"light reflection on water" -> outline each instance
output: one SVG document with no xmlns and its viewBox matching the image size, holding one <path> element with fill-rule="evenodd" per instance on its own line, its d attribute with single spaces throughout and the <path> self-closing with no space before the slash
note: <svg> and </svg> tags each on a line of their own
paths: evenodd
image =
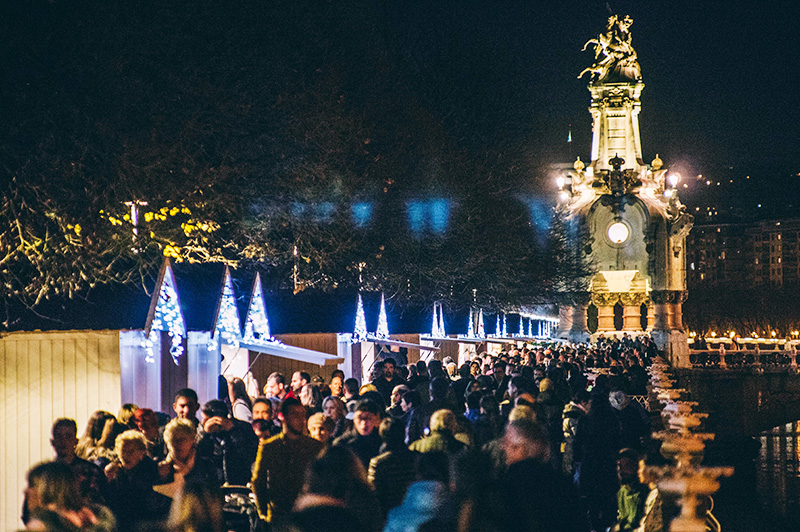
<svg viewBox="0 0 800 532">
<path fill-rule="evenodd" d="M 800 421 L 776 427 L 759 435 L 760 448 L 758 462 L 758 491 L 762 499 L 762 503 L 768 508 L 785 516 L 791 521 L 800 518 Z"/>
</svg>

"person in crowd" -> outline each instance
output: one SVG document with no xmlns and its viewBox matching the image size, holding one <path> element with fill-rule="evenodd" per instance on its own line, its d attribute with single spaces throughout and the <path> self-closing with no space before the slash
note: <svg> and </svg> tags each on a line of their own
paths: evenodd
<svg viewBox="0 0 800 532">
<path fill-rule="evenodd" d="M 639 465 L 639 481 L 647 485 L 649 490 L 645 501 L 644 514 L 636 532 L 665 532 L 666 529 L 664 523 L 661 494 L 657 486 L 655 475 L 645 467 L 644 460 L 640 460 Z"/>
<path fill-rule="evenodd" d="M 286 389 L 285 377 L 280 372 L 273 372 L 267 379 L 264 389 L 264 393 L 267 398 L 272 399 L 278 402 L 283 401 L 289 394 L 289 397 L 294 397 L 294 395 Z"/>
<path fill-rule="evenodd" d="M 223 497 L 216 487 L 197 482 L 188 482 L 184 487 L 179 496 L 173 500 L 166 528 L 166 532 L 222 532 L 226 530 L 223 514 L 222 503 Z"/>
<path fill-rule="evenodd" d="M 417 465 L 418 480 L 409 485 L 402 504 L 389 511 L 384 532 L 398 532 L 430 530 L 455 530 L 456 509 L 449 491 L 449 467 L 447 455 L 436 452 L 420 455 Z"/>
<path fill-rule="evenodd" d="M 248 423 L 252 423 L 253 419 L 252 410 L 252 402 L 246 390 L 246 386 L 244 381 L 237 377 L 232 377 L 228 383 L 228 396 L 230 401 L 232 414 L 233 418 Z"/>
<path fill-rule="evenodd" d="M 136 429 L 144 435 L 147 441 L 147 445 L 148 455 L 157 462 L 163 460 L 166 456 L 166 449 L 164 444 L 163 437 L 159 429 L 158 418 L 153 410 L 140 408 L 135 412 L 133 417 Z"/>
<path fill-rule="evenodd" d="M 416 454 L 404 444 L 405 432 L 403 422 L 397 419 L 388 417 L 381 421 L 379 428 L 379 434 L 382 440 L 381 453 L 370 460 L 368 471 L 368 480 L 374 488 L 381 507 L 385 515 L 388 511 L 401 503 L 408 486 L 414 481 Z"/>
<path fill-rule="evenodd" d="M 608 399 L 608 391 L 603 380 L 598 378 L 596 387 L 592 391 L 589 413 L 579 419 L 573 443 L 574 459 L 577 465 L 578 473 L 577 477 L 580 494 L 585 500 L 591 526 L 598 531 L 613 525 L 616 519 L 616 494 L 619 487 L 616 468 L 617 455 L 620 449 L 621 428 Z"/>
<path fill-rule="evenodd" d="M 331 395 L 337 397 L 341 399 L 344 394 L 344 372 L 340 370 L 335 370 L 332 374 L 330 379 L 329 388 L 330 386 Z"/>
<path fill-rule="evenodd" d="M 417 377 L 415 381 L 415 385 L 411 388 L 419 393 L 421 401 L 421 405 L 427 403 L 430 399 L 429 395 L 430 381 L 431 378 L 428 369 L 427 363 L 423 360 L 418 360 L 415 366 L 417 374 Z"/>
<path fill-rule="evenodd" d="M 231 418 L 226 404 L 219 400 L 211 400 L 204 404 L 201 410 L 203 433 L 197 447 L 197 455 L 204 460 L 208 460 L 213 464 L 216 480 L 215 485 L 220 486 L 226 482 L 230 485 L 245 486 L 251 477 L 251 467 L 256 455 L 258 444 L 258 439 L 250 424 Z"/>
<path fill-rule="evenodd" d="M 76 452 L 77 440 L 77 425 L 74 420 L 66 418 L 59 418 L 54 423 L 51 430 L 51 444 L 56 454 L 55 461 L 66 465 L 72 470 L 78 484 L 78 491 L 81 498 L 93 505 L 101 505 L 105 504 L 107 493 L 107 481 L 103 470 L 96 465 L 92 463 L 77 457 Z M 27 524 L 29 517 L 29 505 L 27 499 L 23 504 L 22 521 Z"/>
<path fill-rule="evenodd" d="M 292 376 L 290 383 L 291 393 L 292 391 L 293 396 L 299 399 L 300 393 L 302 389 L 305 385 L 309 384 L 311 379 L 309 373 L 302 371 L 295 371 Z"/>
<path fill-rule="evenodd" d="M 322 411 L 321 402 L 322 400 L 320 390 L 316 385 L 310 384 L 305 384 L 301 389 L 299 393 L 299 398 L 301 402 L 306 408 L 309 417 L 314 414 Z"/>
<path fill-rule="evenodd" d="M 492 367 L 492 375 L 494 378 L 494 384 L 495 396 L 499 403 L 504 400 L 504 396 L 507 390 L 510 379 L 510 376 L 506 374 L 506 368 L 507 364 L 502 360 L 497 360 Z"/>
<path fill-rule="evenodd" d="M 503 446 L 508 468 L 500 481 L 501 495 L 506 507 L 505 519 L 508 530 L 548 530 L 564 532 L 585 532 L 585 522 L 579 499 L 571 482 L 558 471 L 551 468 L 549 459 L 550 443 L 546 430 L 535 422 L 527 419 L 518 419 L 508 424 L 503 439 Z M 520 493 L 537 493 L 536 497 L 521 497 Z"/>
<path fill-rule="evenodd" d="M 106 478 L 102 469 L 94 464 L 77 456 L 76 451 L 78 441 L 77 436 L 77 425 L 74 420 L 66 418 L 59 418 L 54 423 L 51 430 L 51 438 L 50 442 L 56 454 L 55 460 L 70 466 L 78 481 L 81 495 L 91 504 L 102 505 L 106 503 Z"/>
<path fill-rule="evenodd" d="M 77 443 L 76 452 L 78 457 L 96 464 L 102 468 L 117 457 L 114 452 L 114 443 L 117 436 L 124 431 L 124 427 L 118 423 L 113 415 L 105 411 L 95 411 L 89 419 L 84 433 Z"/>
<path fill-rule="evenodd" d="M 650 491 L 649 486 L 641 481 L 639 476 L 640 458 L 637 450 L 627 448 L 620 451 L 617 461 L 617 468 L 620 487 L 617 493 L 617 519 L 614 528 L 614 532 L 633 532 L 638 529 L 645 514 L 645 504 Z"/>
<path fill-rule="evenodd" d="M 405 444 L 408 445 L 424 436 L 424 428 L 422 420 L 420 407 L 421 403 L 420 394 L 414 389 L 401 396 L 401 408 L 405 412 L 401 420 L 405 430 Z"/>
<path fill-rule="evenodd" d="M 331 441 L 333 432 L 335 425 L 331 419 L 326 417 L 323 413 L 317 412 L 308 418 L 307 426 L 310 437 L 326 445 Z"/>
<path fill-rule="evenodd" d="M 621 430 L 620 446 L 624 448 L 631 448 L 640 451 L 645 451 L 651 432 L 649 415 L 642 405 L 637 401 L 633 400 L 622 390 L 612 391 L 609 395 L 609 401 L 619 422 Z"/>
<path fill-rule="evenodd" d="M 405 385 L 405 381 L 398 376 L 396 372 L 396 361 L 392 358 L 385 358 L 382 362 L 383 371 L 380 377 L 372 381 L 373 384 L 381 395 L 384 401 L 384 404 L 390 405 L 394 388 L 401 385 Z"/>
<path fill-rule="evenodd" d="M 335 446 L 324 450 L 310 465 L 303 491 L 296 501 L 291 518 L 291 529 L 303 532 L 377 532 L 381 525 L 380 511 L 375 496 L 366 479 L 366 473 L 360 460 L 347 447 Z"/>
<path fill-rule="evenodd" d="M 265 441 L 275 435 L 270 432 L 273 426 L 271 422 L 269 422 L 263 419 L 255 419 L 251 425 L 253 430 L 255 434 L 258 438 L 259 442 Z"/>
<path fill-rule="evenodd" d="M 350 421 L 346 417 L 347 411 L 344 403 L 339 397 L 332 395 L 323 399 L 322 406 L 323 414 L 334 422 L 334 428 L 332 434 L 332 438 L 337 438 L 346 432 L 350 427 Z"/>
<path fill-rule="evenodd" d="M 27 474 L 27 486 L 25 490 L 26 512 L 29 516 L 25 526 L 29 530 L 68 532 L 88 531 L 99 532 L 116 532 L 116 520 L 111 511 L 104 506 L 86 503 L 82 497 L 78 479 L 70 466 L 57 460 L 39 464 L 30 469 Z"/>
<path fill-rule="evenodd" d="M 381 410 L 373 401 L 366 399 L 360 401 L 355 407 L 352 429 L 334 441 L 334 445 L 340 445 L 349 448 L 361 461 L 365 468 L 369 465 L 370 460 L 379 454 L 381 439 L 378 432 Z"/>
<path fill-rule="evenodd" d="M 404 412 L 400 404 L 402 396 L 403 395 L 410 390 L 406 384 L 396 386 L 392 391 L 390 406 L 387 407 L 386 414 L 394 418 L 400 418 L 403 416 Z"/>
<path fill-rule="evenodd" d="M 545 378 L 540 382 L 539 389 L 539 394 L 536 399 L 537 421 L 546 429 L 550 443 L 550 458 L 552 466 L 558 470 L 562 469 L 561 458 L 562 424 L 562 417 L 564 405 L 558 398 L 556 394 L 554 381 L 549 378 Z"/>
<path fill-rule="evenodd" d="M 433 377 L 430 382 L 429 390 L 430 398 L 430 402 L 420 405 L 420 415 L 423 428 L 429 428 L 430 420 L 433 413 L 439 410 L 444 409 L 453 410 L 452 404 L 448 399 L 449 384 L 446 377 Z"/>
<path fill-rule="evenodd" d="M 434 412 L 430 419 L 430 431 L 429 435 L 412 443 L 408 449 L 421 453 L 436 452 L 441 452 L 451 456 L 456 454 L 465 448 L 465 444 L 455 438 L 456 426 L 456 418 L 452 411 L 445 409 Z"/>
<path fill-rule="evenodd" d="M 132 403 L 124 403 L 121 407 L 117 416 L 118 422 L 126 426 L 126 430 L 129 429 L 135 429 L 136 427 L 133 421 L 133 416 L 135 412 L 139 407 Z"/>
<path fill-rule="evenodd" d="M 321 442 L 307 436 L 306 409 L 296 398 L 288 398 L 282 403 L 279 415 L 282 425 L 282 432 L 260 444 L 252 476 L 252 484 L 259 515 L 268 522 L 280 522 L 285 519 L 291 511 L 295 501 L 303 486 L 303 472 L 324 447 Z"/>
<path fill-rule="evenodd" d="M 109 505 L 116 518 L 121 532 L 135 530 L 146 522 L 159 521 L 166 518 L 170 503 L 169 498 L 155 492 L 152 487 L 161 481 L 157 464 L 147 453 L 147 440 L 144 434 L 137 430 L 128 430 L 117 437 L 115 446 L 118 459 L 106 466 L 105 472 L 109 482 Z"/>
<path fill-rule="evenodd" d="M 344 381 L 343 400 L 346 404 L 352 401 L 358 401 L 359 397 L 359 383 L 357 379 L 351 377 Z"/>
<path fill-rule="evenodd" d="M 588 413 L 590 402 L 590 393 L 584 390 L 579 390 L 573 397 L 572 401 L 565 406 L 562 415 L 563 448 L 562 463 L 564 472 L 574 479 L 576 471 L 574 461 L 574 442 L 575 434 L 579 420 Z"/>
<path fill-rule="evenodd" d="M 198 400 L 197 392 L 192 389 L 188 388 L 183 388 L 177 392 L 172 406 L 173 410 L 178 418 L 190 420 L 196 429 L 199 425 L 199 421 L 196 416 L 200 406 Z"/>
<path fill-rule="evenodd" d="M 274 413 L 273 403 L 269 400 L 265 398 L 258 398 L 253 403 L 253 409 L 252 411 L 254 420 L 253 425 L 255 431 L 255 422 L 260 420 L 266 422 L 261 430 L 270 436 L 278 434 L 281 430 L 280 422 L 275 418 Z"/>
<path fill-rule="evenodd" d="M 187 483 L 194 482 L 210 486 L 214 486 L 216 482 L 216 473 L 213 465 L 208 458 L 198 457 L 197 452 L 198 433 L 191 421 L 183 418 L 177 418 L 170 421 L 166 426 L 164 432 L 164 438 L 168 453 L 164 461 L 159 464 L 159 475 L 161 479 L 161 484 L 155 487 L 155 491 L 168 496 L 174 500 Z"/>
</svg>

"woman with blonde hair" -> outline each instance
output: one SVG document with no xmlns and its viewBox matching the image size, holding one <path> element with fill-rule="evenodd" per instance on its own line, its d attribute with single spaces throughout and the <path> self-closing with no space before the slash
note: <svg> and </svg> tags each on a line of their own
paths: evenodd
<svg viewBox="0 0 800 532">
<path fill-rule="evenodd" d="M 108 465 L 105 470 L 109 481 L 109 504 L 117 519 L 121 531 L 135 530 L 147 521 L 156 521 L 166 518 L 169 507 L 169 499 L 155 492 L 152 487 L 160 481 L 158 467 L 155 461 L 147 455 L 147 440 L 143 434 L 136 430 L 127 430 L 117 437 L 115 448 L 118 460 Z"/>
<path fill-rule="evenodd" d="M 323 414 L 334 422 L 334 427 L 332 435 L 332 440 L 340 436 L 346 432 L 349 427 L 348 420 L 346 418 L 346 408 L 344 403 L 339 397 L 333 396 L 327 396 L 322 402 L 322 408 Z"/>
<path fill-rule="evenodd" d="M 166 426 L 164 432 L 164 438 L 168 453 L 164 461 L 159 464 L 159 475 L 165 484 L 157 486 L 153 489 L 160 493 L 175 499 L 184 486 L 192 481 L 213 483 L 213 466 L 208 460 L 197 456 L 196 452 L 198 437 L 196 429 L 191 421 L 185 419 L 177 418 L 170 421 Z"/>
</svg>

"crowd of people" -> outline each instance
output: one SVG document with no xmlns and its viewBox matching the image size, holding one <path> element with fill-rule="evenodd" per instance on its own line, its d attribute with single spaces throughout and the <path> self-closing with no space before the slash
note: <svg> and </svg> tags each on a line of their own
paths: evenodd
<svg viewBox="0 0 800 532">
<path fill-rule="evenodd" d="M 596 531 L 663 531 L 659 492 L 640 466 L 650 447 L 650 416 L 634 396 L 647 395 L 647 366 L 657 350 L 650 339 L 625 337 L 591 346 L 509 347 L 496 355 L 480 354 L 459 367 L 450 358 L 400 365 L 389 355 L 374 364 L 369 382 L 363 383 L 336 370 L 327 382 L 299 370 L 290 377 L 272 372 L 263 388 L 263 396 L 249 397 L 242 379 L 232 378 L 223 397 L 200 404 L 192 389 L 179 390 L 172 405 L 175 417 L 127 404 L 118 414 L 96 411 L 80 438 L 75 420 L 58 418 L 51 429 L 55 460 L 36 465 L 29 472 L 22 521 L 32 530 L 87 530 L 131 532 L 139 530 L 200 531 L 246 530 L 333 531 Z M 256 519 L 243 519 L 251 497 L 254 503 L 248 510 Z M 245 498 L 225 496 L 238 490 Z"/>
</svg>

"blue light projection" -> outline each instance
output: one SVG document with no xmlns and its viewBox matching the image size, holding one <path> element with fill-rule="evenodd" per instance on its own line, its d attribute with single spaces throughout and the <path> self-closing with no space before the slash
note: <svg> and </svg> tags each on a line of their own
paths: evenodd
<svg viewBox="0 0 800 532">
<path fill-rule="evenodd" d="M 331 202 L 323 202 L 315 206 L 315 213 L 314 217 L 316 221 L 324 223 L 330 222 L 331 219 L 335 211 L 335 205 Z"/>
<path fill-rule="evenodd" d="M 448 200 L 444 199 L 435 199 L 428 202 L 430 222 L 432 231 L 437 234 L 443 234 L 446 230 L 448 225 L 450 205 Z"/>
<path fill-rule="evenodd" d="M 359 202 L 351 205 L 351 212 L 354 224 L 359 228 L 364 228 L 371 222 L 373 211 L 373 204 L 366 202 Z"/>
<path fill-rule="evenodd" d="M 410 200 L 407 204 L 407 212 L 409 227 L 412 233 L 419 237 L 426 232 L 430 232 L 439 235 L 443 234 L 448 228 L 451 205 L 451 201 L 443 198 L 433 198 L 425 200 Z"/>
</svg>

